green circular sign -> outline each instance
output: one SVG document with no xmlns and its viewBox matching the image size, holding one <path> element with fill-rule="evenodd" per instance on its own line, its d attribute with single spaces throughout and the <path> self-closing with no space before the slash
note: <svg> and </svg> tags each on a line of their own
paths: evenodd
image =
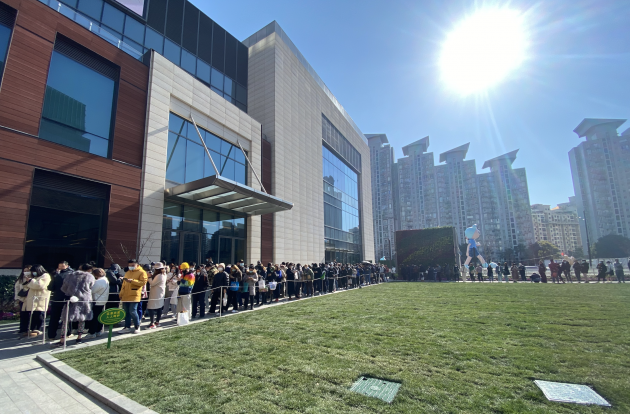
<svg viewBox="0 0 630 414">
<path fill-rule="evenodd" d="M 101 323 L 105 325 L 113 325 L 121 321 L 125 318 L 126 314 L 124 310 L 119 308 L 111 308 L 104 311 L 99 315 L 98 320 Z"/>
</svg>

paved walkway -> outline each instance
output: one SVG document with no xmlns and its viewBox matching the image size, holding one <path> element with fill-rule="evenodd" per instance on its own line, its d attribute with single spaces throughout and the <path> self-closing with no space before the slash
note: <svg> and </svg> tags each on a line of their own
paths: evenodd
<svg viewBox="0 0 630 414">
<path fill-rule="evenodd" d="M 42 337 L 18 340 L 17 332 L 19 327 L 17 323 L 0 325 L 0 413 L 5 414 L 50 413 L 114 413 L 116 412 L 65 382 L 35 360 L 37 354 L 51 352 L 50 342 L 42 343 Z M 145 318 L 141 324 L 141 335 L 176 327 L 176 320 L 172 317 L 162 318 L 159 329 L 146 329 L 149 320 Z M 72 349 L 99 344 L 107 341 L 107 337 L 104 333 L 100 338 L 88 340 L 79 345 L 74 345 L 75 340 L 69 339 L 67 348 Z M 253 312 L 295 302 L 296 300 L 282 301 L 255 308 Z M 115 335 L 123 327 L 116 327 L 114 331 L 113 341 L 123 339 L 132 335 Z M 204 319 L 194 319 L 191 323 L 202 323 L 217 317 L 206 314 Z M 226 313 L 224 317 L 252 311 L 240 311 L 236 313 Z M 340 290 L 331 294 L 343 293 L 347 290 Z M 297 301 L 312 299 L 306 298 Z"/>
<path fill-rule="evenodd" d="M 4 414 L 51 413 L 115 413 L 111 409 L 82 393 L 64 381 L 35 361 L 36 354 L 44 352 L 50 352 L 50 346 L 41 344 L 41 336 L 38 341 L 32 340 L 17 340 L 18 324 L 2 324 L 0 328 L 0 411 Z"/>
</svg>

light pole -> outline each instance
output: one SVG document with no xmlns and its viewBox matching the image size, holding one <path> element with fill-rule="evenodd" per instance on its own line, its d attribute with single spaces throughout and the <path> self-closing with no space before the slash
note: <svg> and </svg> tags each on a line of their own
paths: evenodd
<svg viewBox="0 0 630 414">
<path fill-rule="evenodd" d="M 589 234 L 588 228 L 588 224 L 586 218 L 585 210 L 583 210 L 583 216 L 585 217 L 579 217 L 578 215 L 578 218 L 583 220 L 585 225 L 586 236 L 587 242 L 587 247 L 589 259 L 589 264 L 592 269 L 592 263 L 591 252 Z"/>
</svg>

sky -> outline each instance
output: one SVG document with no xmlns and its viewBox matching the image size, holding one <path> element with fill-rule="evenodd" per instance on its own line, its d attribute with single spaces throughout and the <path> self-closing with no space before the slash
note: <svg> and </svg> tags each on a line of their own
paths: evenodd
<svg viewBox="0 0 630 414">
<path fill-rule="evenodd" d="M 555 205 L 566 202 L 574 193 L 567 152 L 582 141 L 572 130 L 585 118 L 630 118 L 630 23 L 630 1 L 596 0 L 515 1 L 505 2 L 431 0 L 414 1 L 406 0 L 316 0 L 232 0 L 228 2 L 213 0 L 191 0 L 194 4 L 239 40 L 245 39 L 272 21 L 276 20 L 364 133 L 386 133 L 397 158 L 403 157 L 402 147 L 427 135 L 437 165 L 440 153 L 470 142 L 470 148 L 466 159 L 475 159 L 478 173 L 489 171 L 481 169 L 484 161 L 519 148 L 514 168 L 526 167 L 531 203 Z M 446 87 L 442 79 L 438 63 L 442 45 L 450 31 L 463 19 L 482 8 L 507 7 L 522 12 L 528 29 L 529 45 L 526 61 L 502 82 L 480 94 L 464 97 Z M 629 121 L 619 129 L 620 133 L 630 126 Z"/>
</svg>

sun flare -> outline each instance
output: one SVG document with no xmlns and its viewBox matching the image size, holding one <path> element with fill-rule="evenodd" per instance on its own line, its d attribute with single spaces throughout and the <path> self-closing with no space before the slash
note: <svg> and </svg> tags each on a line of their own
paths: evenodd
<svg viewBox="0 0 630 414">
<path fill-rule="evenodd" d="M 521 65 L 525 58 L 527 46 L 527 36 L 523 16 L 520 12 L 508 9 L 493 9 L 480 11 L 462 21 L 447 37 L 443 45 L 440 61 L 440 67 L 443 81 L 447 84 L 449 88 L 464 95 L 483 91 L 503 80 L 506 76 Z"/>
</svg>

